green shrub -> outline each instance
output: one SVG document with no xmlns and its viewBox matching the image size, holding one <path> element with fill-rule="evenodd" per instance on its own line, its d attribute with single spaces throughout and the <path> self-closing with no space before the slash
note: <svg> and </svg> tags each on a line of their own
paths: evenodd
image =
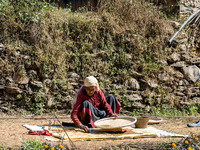
<svg viewBox="0 0 200 150">
<path fill-rule="evenodd" d="M 6 47 L 7 56 L 4 60 L 0 58 L 0 72 L 5 77 L 18 72 L 25 76 L 29 70 L 24 65 L 29 63 L 32 67 L 36 64 L 40 64 L 37 70 L 38 75 L 34 76 L 30 76 L 31 80 L 38 80 L 43 81 L 47 78 L 57 83 L 51 87 L 49 95 L 62 99 L 62 96 L 58 94 L 56 96 L 52 93 L 62 93 L 62 85 L 70 83 L 68 72 L 76 72 L 82 78 L 77 82 L 82 85 L 82 80 L 89 75 L 98 76 L 98 81 L 103 83 L 109 80 L 110 87 L 114 82 L 125 86 L 125 81 L 132 77 L 132 70 L 142 73 L 145 79 L 150 78 L 152 74 L 157 73 L 163 69 L 161 65 L 155 61 L 165 56 L 165 50 L 166 42 L 173 32 L 173 28 L 169 24 L 164 15 L 159 12 L 156 7 L 150 4 L 144 0 L 140 1 L 133 1 L 121 0 L 111 4 L 110 0 L 102 2 L 96 12 L 82 11 L 72 12 L 69 8 L 64 9 L 58 8 L 51 4 L 37 0 L 28 0 L 16 1 L 0 0 L 0 35 L 0 40 Z M 21 101 L 21 107 L 26 108 L 39 114 L 44 111 L 43 106 L 47 103 L 48 96 L 42 97 L 39 95 L 40 91 L 36 90 L 34 96 L 25 94 Z M 16 52 L 26 56 L 30 56 L 30 59 L 26 60 L 16 57 Z M 127 100 L 122 100 L 125 105 L 129 105 Z M 9 56 L 16 58 L 16 62 L 12 62 L 13 59 Z M 22 66 L 18 68 L 14 66 Z M 43 87 L 42 91 L 46 91 Z M 115 94 L 119 94 L 118 90 Z"/>
</svg>

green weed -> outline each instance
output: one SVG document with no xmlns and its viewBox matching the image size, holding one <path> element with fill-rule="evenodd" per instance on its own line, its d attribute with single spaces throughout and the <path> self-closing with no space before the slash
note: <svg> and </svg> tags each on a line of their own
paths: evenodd
<svg viewBox="0 0 200 150">
<path fill-rule="evenodd" d="M 22 150 L 37 150 L 35 149 L 39 150 L 42 150 L 43 148 L 42 142 L 41 144 L 39 141 L 35 140 L 31 140 L 29 141 L 22 141 L 22 144 L 19 149 Z"/>
<path fill-rule="evenodd" d="M 200 147 L 199 136 L 195 136 L 197 137 L 191 137 L 185 138 L 182 140 L 178 142 L 171 143 L 171 149 L 174 150 L 180 150 L 184 149 L 191 150 L 196 150 L 200 149 Z M 170 147 L 170 145 L 167 146 Z"/>
<path fill-rule="evenodd" d="M 55 144 L 44 142 L 46 143 L 42 143 L 36 140 L 30 140 L 28 141 L 22 141 L 22 144 L 19 149 L 22 150 L 65 150 L 70 149 L 66 146 L 68 145 L 60 145 L 62 144 L 54 145 Z"/>
<path fill-rule="evenodd" d="M 8 144 L 1 142 L 0 143 L 0 149 L 2 150 L 6 150 L 11 149 L 6 146 Z"/>
<path fill-rule="evenodd" d="M 151 110 L 151 114 L 158 116 L 166 117 L 175 116 L 175 117 L 180 116 L 185 116 L 196 115 L 198 114 L 197 107 L 191 106 L 193 107 L 189 107 L 188 105 L 187 109 L 181 110 L 176 109 L 178 108 L 164 108 L 157 106 L 159 107 L 153 108 Z"/>
</svg>

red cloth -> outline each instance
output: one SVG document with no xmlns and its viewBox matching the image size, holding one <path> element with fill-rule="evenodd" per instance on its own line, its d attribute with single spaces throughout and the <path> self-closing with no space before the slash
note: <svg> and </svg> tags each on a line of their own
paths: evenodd
<svg viewBox="0 0 200 150">
<path fill-rule="evenodd" d="M 99 91 L 96 90 L 93 96 L 88 96 L 84 90 L 84 86 L 83 85 L 77 94 L 76 99 L 77 97 L 77 99 L 74 105 L 73 104 L 73 109 L 71 114 L 71 118 L 75 125 L 77 126 L 81 124 L 80 120 L 78 118 L 78 113 L 82 110 L 80 110 L 81 108 L 80 107 L 82 103 L 84 100 L 88 100 L 94 107 L 98 109 L 100 108 L 104 108 L 109 116 L 111 116 L 113 113 L 111 108 L 109 104 L 108 104 L 102 91 L 99 88 Z"/>
<path fill-rule="evenodd" d="M 41 131 L 37 131 L 29 130 L 29 132 L 27 132 L 31 135 L 42 135 L 51 136 L 53 134 L 51 133 L 47 130 Z"/>
</svg>

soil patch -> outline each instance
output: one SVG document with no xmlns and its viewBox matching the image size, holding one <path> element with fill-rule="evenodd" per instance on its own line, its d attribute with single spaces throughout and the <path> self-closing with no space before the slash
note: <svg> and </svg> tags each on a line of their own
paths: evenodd
<svg viewBox="0 0 200 150">
<path fill-rule="evenodd" d="M 70 115 L 60 114 L 58 116 L 59 120 L 58 122 L 57 118 L 56 120 L 53 114 L 47 114 L 39 116 L 34 116 L 32 115 L 23 117 L 16 115 L 12 115 L 12 116 L 1 113 L 0 114 L 0 127 L 1 125 L 0 132 L 1 133 L 0 140 L 0 146 L 7 147 L 14 149 L 18 149 L 18 148 L 22 143 L 20 142 L 24 141 L 33 140 L 37 140 L 43 142 L 45 142 L 44 138 L 40 136 L 36 135 L 30 135 L 29 136 L 28 131 L 25 127 L 21 126 L 24 124 L 35 125 L 52 125 L 59 124 L 60 120 L 62 122 L 71 122 Z M 73 141 L 77 148 L 85 150 L 88 149 L 102 149 L 110 147 L 108 146 L 126 145 L 126 144 L 130 145 L 134 145 L 140 149 L 140 148 L 149 146 L 150 147 L 153 145 L 157 145 L 158 143 L 171 142 L 176 142 L 180 140 L 182 138 L 176 138 L 170 137 L 172 138 L 141 138 L 135 139 L 113 140 L 103 140 L 81 141 Z M 164 118 L 164 121 L 159 124 L 150 125 L 156 128 L 180 134 L 184 134 L 192 136 L 196 136 L 200 135 L 200 127 L 195 127 L 191 128 L 187 127 L 187 123 L 192 123 L 197 121 L 200 119 L 199 115 L 198 117 L 189 116 L 191 117 Z M 66 142 L 62 144 L 70 146 L 70 143 Z M 51 142 L 54 144 L 59 144 L 59 142 Z"/>
</svg>

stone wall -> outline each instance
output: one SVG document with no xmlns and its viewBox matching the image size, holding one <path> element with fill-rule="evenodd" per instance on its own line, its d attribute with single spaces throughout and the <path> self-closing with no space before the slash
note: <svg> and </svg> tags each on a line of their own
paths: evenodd
<svg viewBox="0 0 200 150">
<path fill-rule="evenodd" d="M 182 14 L 191 13 L 195 11 L 199 8 L 200 8 L 200 0 L 181 0 L 179 6 L 180 4 L 180 14 Z"/>
<path fill-rule="evenodd" d="M 170 13 L 183 15 L 184 14 L 188 14 L 192 13 L 198 9 L 199 7 L 200 9 L 200 0 L 148 0 L 151 2 L 155 3 L 157 5 L 161 5 L 165 8 L 166 12 L 168 9 L 170 12 Z"/>
<path fill-rule="evenodd" d="M 144 74 L 132 70 L 131 77 L 124 83 L 119 83 L 111 79 L 115 77 L 110 76 L 109 79 L 111 84 L 105 84 L 101 89 L 106 97 L 109 93 L 115 95 L 116 90 L 118 94 L 116 95 L 120 102 L 128 111 L 140 110 L 148 112 L 159 106 L 163 108 L 178 108 L 182 110 L 191 106 L 196 106 L 200 105 L 200 56 L 191 52 L 191 48 L 183 41 L 187 41 L 186 37 L 176 39 L 180 44 L 178 49 L 166 48 L 165 50 L 168 54 L 168 56 L 156 61 L 165 68 L 162 72 L 154 73 L 151 78 L 146 79 Z M 4 77 L 0 76 L 0 111 L 9 111 L 13 109 L 21 113 L 23 109 L 37 113 L 46 112 L 46 111 L 55 109 L 59 110 L 70 111 L 72 102 L 76 94 L 83 82 L 79 83 L 82 79 L 81 75 L 76 73 L 75 71 L 68 72 L 68 83 L 55 81 L 51 79 L 49 75 L 42 72 L 41 69 L 41 64 L 35 60 L 33 63 L 29 64 L 32 56 L 20 54 L 21 52 L 10 54 L 7 47 L 0 42 L 0 60 L 10 60 L 5 62 L 12 64 L 16 64 L 16 59 L 23 60 L 24 64 L 24 75 L 17 71 L 13 75 L 9 74 Z M 101 80 L 105 80 L 105 74 Z"/>
<path fill-rule="evenodd" d="M 180 3 L 186 5 L 187 6 L 196 7 L 200 7 L 200 0 L 181 0 Z"/>
</svg>

